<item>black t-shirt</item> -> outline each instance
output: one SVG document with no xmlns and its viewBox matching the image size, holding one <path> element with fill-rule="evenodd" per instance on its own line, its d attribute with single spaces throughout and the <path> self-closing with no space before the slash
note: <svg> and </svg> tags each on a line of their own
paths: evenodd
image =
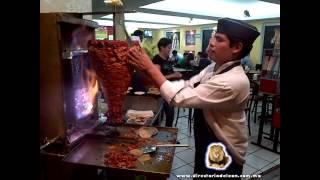
<svg viewBox="0 0 320 180">
<path fill-rule="evenodd" d="M 199 70 L 201 71 L 202 70 L 212 63 L 209 59 L 203 58 L 202 57 L 199 61 Z"/>
<path fill-rule="evenodd" d="M 164 75 L 168 75 L 174 73 L 173 68 L 171 62 L 170 62 L 167 60 L 162 58 L 158 55 L 157 55 L 152 59 L 154 60 L 152 60 L 154 64 L 158 64 L 161 68 L 161 73 Z"/>
</svg>

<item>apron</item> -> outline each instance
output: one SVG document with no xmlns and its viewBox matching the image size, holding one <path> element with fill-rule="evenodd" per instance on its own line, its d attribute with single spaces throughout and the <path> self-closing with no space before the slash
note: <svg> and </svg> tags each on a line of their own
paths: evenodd
<svg viewBox="0 0 320 180">
<path fill-rule="evenodd" d="M 195 109 L 194 112 L 194 126 L 195 148 L 196 148 L 195 157 L 194 174 L 236 174 L 241 175 L 243 167 L 244 166 L 236 164 L 232 159 L 228 167 L 224 170 L 219 170 L 208 168 L 207 169 L 206 162 L 206 158 L 207 148 L 210 144 L 215 143 L 220 143 L 224 144 L 219 140 L 218 140 L 214 133 L 207 123 L 204 117 L 202 109 Z M 239 63 L 235 63 L 227 67 L 219 73 L 217 74 L 221 74 L 226 72 L 237 66 L 240 66 L 240 61 Z M 225 145 L 228 155 L 233 159 L 226 146 Z M 194 84 L 194 87 L 197 87 L 200 83 L 200 82 Z M 231 178 L 234 179 L 238 179 L 236 178 Z"/>
</svg>

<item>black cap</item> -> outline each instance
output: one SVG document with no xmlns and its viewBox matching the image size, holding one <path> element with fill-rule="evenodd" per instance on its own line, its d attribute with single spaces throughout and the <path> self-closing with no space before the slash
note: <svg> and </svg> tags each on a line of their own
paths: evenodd
<svg viewBox="0 0 320 180">
<path fill-rule="evenodd" d="M 233 19 L 229 18 L 223 18 L 218 20 L 217 31 L 217 33 L 222 33 L 227 35 L 228 36 L 238 38 L 251 44 L 255 41 L 255 40 L 260 34 L 255 26 L 253 26 L 240 20 Z"/>
</svg>

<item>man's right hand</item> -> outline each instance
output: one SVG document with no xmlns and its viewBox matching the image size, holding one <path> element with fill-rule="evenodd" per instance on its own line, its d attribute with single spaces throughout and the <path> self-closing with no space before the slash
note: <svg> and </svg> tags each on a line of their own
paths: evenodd
<svg viewBox="0 0 320 180">
<path fill-rule="evenodd" d="M 166 79 L 162 74 L 160 70 L 153 64 L 149 57 L 140 46 L 134 46 L 129 49 L 128 58 L 129 58 L 128 63 L 132 65 L 137 69 L 144 72 L 151 77 L 151 78 L 157 86 L 159 88 L 160 88 L 162 84 L 166 81 Z"/>
<path fill-rule="evenodd" d="M 132 65 L 137 69 L 142 71 L 146 71 L 154 66 L 152 62 L 149 57 L 140 46 L 134 46 L 130 48 L 129 51 L 128 55 L 129 59 L 128 63 Z"/>
</svg>

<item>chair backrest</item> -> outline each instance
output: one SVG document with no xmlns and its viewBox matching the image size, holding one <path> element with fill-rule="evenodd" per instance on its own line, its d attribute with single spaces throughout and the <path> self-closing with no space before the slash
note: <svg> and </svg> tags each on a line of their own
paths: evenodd
<svg viewBox="0 0 320 180">
<path fill-rule="evenodd" d="M 254 82 L 255 81 L 250 81 L 250 87 L 252 90 L 252 95 L 257 95 L 259 92 L 259 88 L 260 88 L 258 83 Z"/>
<path fill-rule="evenodd" d="M 250 82 L 251 81 L 253 80 L 253 74 L 249 73 L 246 73 L 247 76 Z"/>
<path fill-rule="evenodd" d="M 271 79 L 261 78 L 260 81 L 260 91 L 262 92 L 274 94 L 278 94 L 280 90 L 279 85 L 279 79 Z"/>
<path fill-rule="evenodd" d="M 257 64 L 255 65 L 255 69 L 256 71 L 260 70 L 261 72 L 262 68 L 262 64 Z"/>
</svg>

